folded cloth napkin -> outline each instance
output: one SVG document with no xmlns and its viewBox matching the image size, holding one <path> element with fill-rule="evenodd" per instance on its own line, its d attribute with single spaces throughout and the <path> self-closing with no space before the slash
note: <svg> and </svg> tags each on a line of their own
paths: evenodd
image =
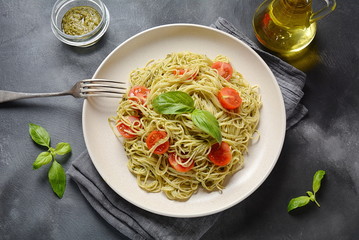
<svg viewBox="0 0 359 240">
<path fill-rule="evenodd" d="M 302 90 L 304 86 L 306 78 L 306 74 L 289 64 L 277 57 L 259 48 L 258 46 L 242 33 L 236 29 L 233 25 L 223 18 L 219 17 L 215 23 L 210 26 L 212 27 L 221 30 L 230 34 L 236 37 L 241 40 L 247 44 L 255 51 L 256 51 L 267 64 L 272 71 L 277 81 L 281 91 L 283 98 L 285 106 L 287 122 L 286 128 L 289 129 L 301 120 L 307 113 L 307 108 L 300 103 L 300 101 L 304 94 Z"/>
<path fill-rule="evenodd" d="M 216 221 L 221 213 L 199 218 L 174 218 L 157 215 L 138 208 L 125 200 L 118 195 L 106 184 L 98 173 L 93 164 L 87 151 L 84 151 L 78 158 L 73 161 L 72 165 L 68 171 L 68 175 L 76 182 L 81 192 L 88 201 L 99 214 L 110 224 L 124 235 L 131 239 L 200 239 Z M 305 74 L 296 69 L 279 59 L 261 50 L 252 42 L 225 20 L 220 18 L 211 26 L 229 33 L 247 43 L 265 60 L 275 75 L 281 88 L 285 103 L 287 118 L 287 125 L 292 126 L 300 120 L 306 114 L 306 109 L 299 102 L 303 94 L 301 90 L 304 84 L 305 78 Z"/>
<path fill-rule="evenodd" d="M 87 151 L 84 151 L 72 164 L 67 173 L 77 184 L 81 192 L 96 211 L 109 223 L 124 235 L 131 239 L 199 239 L 215 222 L 219 215 L 218 213 L 207 217 L 191 218 L 175 218 L 162 216 L 148 212 L 137 207 L 126 201 L 116 193 L 106 184 L 97 171 L 93 164 Z"/>
</svg>

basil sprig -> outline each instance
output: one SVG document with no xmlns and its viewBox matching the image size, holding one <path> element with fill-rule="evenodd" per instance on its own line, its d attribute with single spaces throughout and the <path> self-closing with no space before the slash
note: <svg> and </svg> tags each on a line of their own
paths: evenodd
<svg viewBox="0 0 359 240">
<path fill-rule="evenodd" d="M 192 98 L 187 94 L 183 92 L 179 91 L 174 91 L 170 92 L 164 93 L 158 96 L 153 100 L 152 104 L 155 110 L 156 111 L 163 114 L 176 114 L 187 113 L 191 112 L 195 109 L 194 106 L 194 102 Z"/>
<path fill-rule="evenodd" d="M 29 122 L 29 133 L 31 137 L 34 142 L 40 145 L 48 148 L 48 150 L 40 153 L 33 164 L 33 169 L 37 169 L 43 166 L 52 162 L 52 164 L 48 172 L 48 179 L 53 190 L 56 195 L 60 198 L 62 198 L 65 191 L 66 185 L 66 175 L 64 169 L 61 165 L 55 158 L 58 155 L 63 155 L 68 153 L 72 151 L 70 144 L 63 142 L 58 143 L 54 149 L 50 145 L 50 140 L 51 142 L 50 136 L 46 129 L 38 125 Z"/>
<path fill-rule="evenodd" d="M 165 114 L 174 114 L 191 113 L 192 120 L 195 125 L 203 131 L 211 136 L 217 140 L 217 142 L 221 142 L 222 140 L 219 124 L 216 118 L 208 111 L 195 109 L 193 100 L 191 96 L 186 93 L 179 91 L 172 91 L 161 94 L 154 99 L 152 103 L 154 110 L 160 113 Z"/>
<path fill-rule="evenodd" d="M 289 212 L 297 208 L 307 205 L 310 201 L 315 202 L 318 207 L 320 207 L 320 204 L 317 202 L 315 194 L 317 193 L 321 186 L 321 182 L 324 177 L 325 173 L 325 171 L 323 170 L 319 170 L 314 174 L 312 186 L 313 192 L 312 191 L 308 191 L 306 192 L 308 196 L 301 196 L 296 198 L 292 198 L 289 203 L 287 208 L 288 212 Z"/>
<path fill-rule="evenodd" d="M 221 142 L 222 138 L 219 126 L 219 124 L 216 118 L 209 112 L 208 111 L 195 109 L 192 113 L 191 116 L 192 116 L 192 120 L 197 127 L 198 127 L 205 132 L 213 137 L 219 142 Z"/>
</svg>

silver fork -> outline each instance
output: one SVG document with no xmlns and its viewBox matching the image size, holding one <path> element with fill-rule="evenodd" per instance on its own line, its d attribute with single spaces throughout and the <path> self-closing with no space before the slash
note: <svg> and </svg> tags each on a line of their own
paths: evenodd
<svg viewBox="0 0 359 240">
<path fill-rule="evenodd" d="M 102 79 L 86 79 L 77 82 L 70 90 L 61 92 L 49 93 L 32 93 L 14 92 L 10 91 L 0 90 L 0 103 L 21 99 L 41 97 L 47 97 L 58 96 L 71 95 L 76 98 L 99 97 L 108 97 L 121 98 L 126 90 L 126 83 L 112 80 Z"/>
</svg>

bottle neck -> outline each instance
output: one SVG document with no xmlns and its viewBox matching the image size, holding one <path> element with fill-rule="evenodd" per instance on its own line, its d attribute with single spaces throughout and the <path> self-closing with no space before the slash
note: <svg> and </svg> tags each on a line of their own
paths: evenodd
<svg viewBox="0 0 359 240">
<path fill-rule="evenodd" d="M 307 8 L 309 4 L 311 7 L 312 1 L 313 0 L 284 0 L 284 2 L 285 2 L 290 6 L 297 8 Z"/>
<path fill-rule="evenodd" d="M 275 19 L 285 26 L 289 27 L 309 27 L 310 23 L 310 18 L 312 14 L 312 0 L 274 0 L 272 3 L 272 13 Z"/>
</svg>

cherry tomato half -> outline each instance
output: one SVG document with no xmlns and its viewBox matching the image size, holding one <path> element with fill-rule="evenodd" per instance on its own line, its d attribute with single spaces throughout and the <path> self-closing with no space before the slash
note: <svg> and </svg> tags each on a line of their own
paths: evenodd
<svg viewBox="0 0 359 240">
<path fill-rule="evenodd" d="M 222 106 L 227 109 L 232 110 L 230 109 L 235 109 L 241 106 L 242 102 L 242 100 L 239 94 L 235 89 L 227 87 L 223 87 L 218 93 L 217 97 Z"/>
<path fill-rule="evenodd" d="M 150 90 L 143 86 L 133 86 L 135 87 L 131 88 L 128 94 L 128 98 L 131 100 L 138 102 L 140 104 L 144 105 L 147 99 L 148 93 L 149 95 Z"/>
<path fill-rule="evenodd" d="M 231 78 L 233 73 L 233 69 L 230 63 L 222 62 L 218 61 L 218 62 L 213 63 L 212 68 L 216 69 L 218 72 L 218 74 L 227 80 L 231 80 L 229 79 Z"/>
<path fill-rule="evenodd" d="M 152 131 L 148 136 L 146 140 L 146 144 L 148 148 L 149 149 L 150 149 L 159 141 L 167 136 L 167 133 L 164 131 Z M 162 154 L 166 152 L 169 148 L 169 142 L 167 139 L 167 141 L 160 145 L 156 147 L 154 151 L 152 151 L 156 154 Z"/>
<path fill-rule="evenodd" d="M 117 126 L 117 128 L 120 134 L 125 138 L 133 138 L 137 136 L 136 134 L 135 136 L 133 129 L 131 129 L 131 125 L 127 125 L 129 124 L 122 121 Z M 131 124 L 133 124 L 134 127 L 138 127 L 141 126 L 140 119 L 139 117 L 133 116 L 129 116 L 125 117 L 128 119 Z"/>
<path fill-rule="evenodd" d="M 218 166 L 224 166 L 228 164 L 231 160 L 232 159 L 232 155 L 230 147 L 226 142 L 221 142 L 221 144 L 217 143 L 213 145 L 212 145 L 210 153 L 209 152 L 208 157 L 212 163 Z"/>
<path fill-rule="evenodd" d="M 188 72 L 189 72 L 189 70 L 181 69 L 176 69 L 178 70 L 174 70 L 173 73 L 175 75 L 183 75 Z M 197 73 L 195 72 L 191 74 L 187 79 L 188 80 L 192 80 L 196 78 L 197 77 Z"/>
<path fill-rule="evenodd" d="M 179 172 L 187 172 L 191 170 L 194 166 L 194 161 L 192 161 L 191 165 L 190 165 L 187 167 L 185 167 L 179 164 L 177 161 L 179 161 L 183 163 L 187 161 L 187 159 L 183 159 L 179 157 L 174 153 L 169 153 L 169 155 L 168 160 L 170 164 L 173 168 Z"/>
</svg>

